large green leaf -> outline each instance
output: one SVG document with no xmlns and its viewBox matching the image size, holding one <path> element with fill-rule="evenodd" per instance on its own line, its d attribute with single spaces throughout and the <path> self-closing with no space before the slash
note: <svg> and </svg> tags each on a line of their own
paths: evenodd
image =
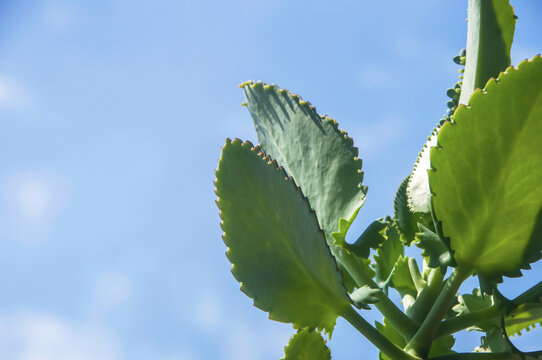
<svg viewBox="0 0 542 360">
<path fill-rule="evenodd" d="M 514 275 L 522 268 L 527 268 L 530 263 L 539 259 L 542 246 L 542 159 L 540 149 L 540 142 L 542 138 L 542 59 L 538 56 L 531 61 L 522 62 L 518 68 L 510 68 L 496 80 L 491 80 L 483 91 L 476 91 L 470 99 L 470 106 L 460 106 L 454 115 L 455 123 L 448 123 L 443 126 L 438 136 L 438 146 L 431 150 L 431 162 L 433 169 L 429 174 L 436 217 L 442 221 L 442 229 L 445 237 L 449 238 L 455 261 L 460 266 L 476 270 L 479 274 L 487 276 Z"/>
<path fill-rule="evenodd" d="M 331 358 L 330 351 L 321 335 L 318 332 L 304 328 L 292 336 L 288 344 L 285 348 L 285 355 L 282 360 L 330 360 Z"/>
<path fill-rule="evenodd" d="M 224 234 L 223 239 L 228 248 L 227 256 L 233 265 L 232 273 L 241 284 L 241 290 L 254 300 L 255 306 L 270 313 L 270 319 L 293 323 L 295 328 L 310 327 L 332 331 L 337 315 L 346 307 L 350 306 L 350 300 L 343 286 L 341 275 L 325 241 L 324 233 L 320 229 L 315 215 L 301 191 L 280 167 L 248 142 L 242 144 L 240 140 L 226 141 L 216 174 L 216 190 Z"/>
<path fill-rule="evenodd" d="M 465 72 L 460 99 L 460 104 L 468 104 L 471 95 L 475 89 L 484 87 L 487 81 L 492 77 L 496 77 L 510 65 L 510 54 L 515 28 L 516 19 L 513 8 L 508 0 L 469 0 L 468 7 L 468 31 Z"/>
<path fill-rule="evenodd" d="M 344 131 L 339 129 L 336 121 L 317 113 L 316 109 L 296 95 L 274 85 L 266 85 L 260 82 L 249 82 L 242 85 L 246 95 L 248 108 L 253 119 L 260 144 L 264 151 L 277 161 L 295 181 L 309 200 L 311 207 L 315 210 L 322 228 L 328 235 L 339 230 L 339 219 L 350 219 L 364 203 L 366 188 L 361 185 L 363 178 L 361 167 L 362 163 L 358 157 L 358 149 L 353 146 L 353 141 Z"/>
</svg>

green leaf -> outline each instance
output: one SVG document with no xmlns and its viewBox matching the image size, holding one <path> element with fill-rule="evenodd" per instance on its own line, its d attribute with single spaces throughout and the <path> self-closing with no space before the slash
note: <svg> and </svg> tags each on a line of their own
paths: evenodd
<svg viewBox="0 0 542 360">
<path fill-rule="evenodd" d="M 484 92 L 476 91 L 471 98 L 469 107 L 460 106 L 454 116 L 455 124 L 446 123 L 438 134 L 438 146 L 431 150 L 431 162 L 433 169 L 429 174 L 436 217 L 441 220 L 444 237 L 449 238 L 455 261 L 460 266 L 475 270 L 483 276 L 517 275 L 520 268 L 528 268 L 529 264 L 539 259 L 542 243 L 542 156 L 539 156 L 542 133 L 542 60 L 539 55 L 531 61 L 521 63 L 518 68 L 510 68 L 496 80 L 489 81 Z"/>
<path fill-rule="evenodd" d="M 318 332 L 304 328 L 292 336 L 288 344 L 285 348 L 285 355 L 282 360 L 330 360 L 331 358 L 330 351 L 321 335 Z"/>
<path fill-rule="evenodd" d="M 446 267 L 454 265 L 453 257 L 442 239 L 436 234 L 424 226 L 420 224 L 418 228 L 422 231 L 417 236 L 418 241 L 415 245 L 423 250 L 421 255 L 428 259 L 427 265 L 432 268 L 440 267 L 442 273 L 445 273 Z"/>
<path fill-rule="evenodd" d="M 391 275 L 396 263 L 399 258 L 404 255 L 404 248 L 400 238 L 400 236 L 395 227 L 390 222 L 385 231 L 386 240 L 382 243 L 381 247 L 377 249 L 376 253 L 373 257 L 375 261 L 373 265 L 375 272 L 375 282 L 382 288 L 386 288 L 391 279 Z"/>
<path fill-rule="evenodd" d="M 471 95 L 475 89 L 484 87 L 487 81 L 492 77 L 496 77 L 510 65 L 510 54 L 515 28 L 516 19 L 513 8 L 507 0 L 469 0 L 468 11 L 468 31 L 465 72 L 460 99 L 460 104 L 468 104 Z"/>
<path fill-rule="evenodd" d="M 463 315 L 485 309 L 495 305 L 496 301 L 494 296 L 486 295 L 483 296 L 480 289 L 474 289 L 472 294 L 466 294 L 458 296 L 458 304 L 453 307 L 453 310 L 459 315 Z M 494 326 L 500 326 L 500 319 L 495 319 L 480 323 L 479 323 L 466 329 L 470 331 L 474 330 L 481 331 L 487 331 L 491 330 Z"/>
<path fill-rule="evenodd" d="M 514 350 L 510 347 L 510 343 L 499 327 L 493 327 L 488 331 L 486 332 L 486 336 L 481 337 L 481 345 L 473 350 L 476 352 L 487 352 L 500 353 L 511 352 Z"/>
<path fill-rule="evenodd" d="M 233 141 L 227 140 L 218 166 L 216 183 L 217 203 L 221 214 L 224 244 L 228 247 L 227 256 L 233 265 L 232 273 L 241 284 L 241 290 L 254 300 L 255 306 L 269 313 L 270 319 L 292 323 L 297 328 L 306 327 L 324 329 L 331 333 L 338 314 L 351 304 L 343 285 L 341 275 L 325 241 L 324 233 L 320 229 L 315 215 L 301 191 L 280 167 L 248 142 L 242 143 L 238 139 Z"/>
<path fill-rule="evenodd" d="M 350 219 L 359 209 L 365 200 L 366 188 L 361 185 L 363 178 L 361 167 L 362 163 L 358 157 L 358 149 L 353 146 L 353 141 L 344 131 L 339 129 L 336 121 L 317 113 L 316 109 L 296 95 L 274 85 L 266 85 L 260 82 L 249 82 L 242 85 L 246 95 L 248 108 L 253 120 L 262 149 L 279 163 L 301 188 L 318 217 L 321 227 L 328 235 L 339 230 L 339 219 Z"/>
<path fill-rule="evenodd" d="M 393 287 L 397 290 L 402 298 L 402 303 L 405 310 L 410 307 L 417 296 L 417 290 L 412 278 L 409 267 L 409 258 L 407 255 L 406 257 L 400 256 L 397 261 L 392 272 L 391 278 Z"/>
<path fill-rule="evenodd" d="M 354 304 L 358 309 L 362 309 L 369 310 L 371 309 L 369 305 L 378 302 L 376 295 L 382 292 L 382 289 L 378 288 L 379 289 L 373 289 L 368 286 L 362 286 L 362 287 L 353 292 L 350 296 Z"/>
<path fill-rule="evenodd" d="M 506 316 L 504 320 L 505 322 L 506 331 L 509 336 L 521 335 L 524 330 L 529 331 L 533 328 L 538 324 L 542 324 L 542 303 L 540 302 L 538 303 L 528 303 L 521 305 Z"/>
<path fill-rule="evenodd" d="M 369 257 L 371 249 L 376 249 L 387 239 L 385 234 L 389 225 L 387 221 L 383 219 L 373 221 L 359 237 L 354 243 L 350 244 L 346 242 L 345 238 L 347 230 L 351 223 L 348 223 L 348 227 L 344 226 L 348 220 L 341 219 L 341 231 L 330 234 L 335 240 L 335 244 L 352 253 L 358 257 L 366 259 Z"/>
<path fill-rule="evenodd" d="M 263 150 L 279 163 L 294 180 L 308 199 L 312 209 L 315 210 L 320 226 L 326 234 L 326 239 L 341 268 L 350 268 L 343 272 L 348 289 L 351 290 L 354 283 L 348 272 L 357 271 L 351 267 L 363 267 L 356 258 L 335 245 L 331 234 L 340 230 L 339 223 L 341 219 L 348 219 L 346 229 L 350 227 L 365 199 L 367 188 L 362 186 L 363 174 L 361 170 L 362 162 L 358 157 L 358 149 L 353 146 L 353 141 L 343 130 L 339 130 L 337 122 L 326 116 L 319 115 L 311 105 L 287 90 L 259 82 L 247 82 L 240 85 L 245 91 L 248 109 L 253 119 L 258 138 Z"/>
<path fill-rule="evenodd" d="M 410 245 L 415 239 L 416 234 L 418 231 L 418 222 L 425 223 L 427 222 L 427 217 L 425 214 L 411 211 L 408 205 L 407 187 L 409 182 L 410 176 L 403 180 L 396 194 L 394 201 L 394 218 L 402 240 L 406 245 Z"/>
<path fill-rule="evenodd" d="M 437 135 L 440 129 L 439 125 L 432 133 L 423 147 L 417 159 L 412 173 L 409 177 L 409 181 L 406 189 L 408 200 L 408 205 L 411 211 L 411 212 L 429 214 L 431 213 L 431 194 L 429 184 L 428 171 L 431 167 L 430 160 L 430 149 L 435 146 L 437 142 Z"/>
</svg>

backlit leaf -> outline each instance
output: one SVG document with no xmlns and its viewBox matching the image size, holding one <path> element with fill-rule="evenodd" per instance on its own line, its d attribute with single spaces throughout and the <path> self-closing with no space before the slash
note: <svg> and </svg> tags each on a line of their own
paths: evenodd
<svg viewBox="0 0 542 360">
<path fill-rule="evenodd" d="M 469 107 L 460 106 L 454 116 L 455 124 L 446 123 L 438 134 L 438 146 L 431 150 L 431 162 L 433 169 L 429 174 L 436 217 L 441 220 L 444 236 L 449 238 L 457 265 L 475 270 L 483 276 L 517 275 L 520 268 L 527 268 L 530 263 L 539 259 L 542 246 L 542 160 L 540 146 L 542 135 L 542 59 L 538 56 L 531 61 L 521 63 L 518 68 L 510 68 L 496 80 L 489 81 L 484 92 L 476 91 L 471 98 Z"/>
<path fill-rule="evenodd" d="M 280 167 L 248 142 L 242 144 L 240 140 L 226 141 L 216 174 L 216 190 L 224 234 L 222 239 L 228 248 L 227 257 L 233 265 L 232 273 L 241 284 L 241 290 L 254 300 L 255 306 L 270 313 L 269 317 L 274 320 L 293 323 L 296 328 L 306 327 L 324 329 L 331 332 L 338 314 L 346 307 L 350 306 L 350 300 L 342 283 L 341 275 L 326 243 L 324 234 L 320 229 L 315 215 L 301 191 Z"/>
<path fill-rule="evenodd" d="M 292 336 L 288 344 L 285 348 L 285 355 L 282 360 L 330 360 L 331 358 L 330 351 L 321 335 L 318 332 L 304 328 Z"/>
</svg>

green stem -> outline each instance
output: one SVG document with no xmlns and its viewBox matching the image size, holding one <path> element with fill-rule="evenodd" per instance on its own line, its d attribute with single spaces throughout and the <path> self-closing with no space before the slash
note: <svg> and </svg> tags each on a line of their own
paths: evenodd
<svg viewBox="0 0 542 360">
<path fill-rule="evenodd" d="M 510 65 L 510 53 L 515 27 L 515 18 L 513 9 L 508 2 L 489 0 L 468 0 L 468 21 L 466 63 L 463 83 L 461 89 L 460 104 L 468 104 L 471 95 L 476 88 L 484 88 L 488 80 L 492 77 L 496 77 Z"/>
<path fill-rule="evenodd" d="M 419 322 L 423 321 L 427 313 L 427 309 L 431 308 L 431 305 L 434 303 L 442 289 L 443 285 L 443 275 L 439 268 L 435 268 L 437 269 L 432 269 L 429 275 L 427 285 L 422 291 L 414 303 L 407 312 L 407 315 L 414 320 Z"/>
<path fill-rule="evenodd" d="M 464 269 L 460 267 L 456 267 L 448 279 L 444 287 L 421 326 L 414 336 L 407 345 L 405 349 L 409 352 L 426 359 L 437 331 L 448 309 L 460 286 L 470 273 L 470 270 Z"/>
<path fill-rule="evenodd" d="M 407 316 L 391 301 L 385 293 L 379 291 L 375 296 L 379 301 L 373 305 L 382 313 L 393 327 L 403 336 L 407 338 L 411 338 L 419 328 L 420 324 L 414 321 Z M 377 284 L 373 281 L 371 276 L 361 267 L 353 264 L 349 264 L 344 260 L 343 265 L 347 267 L 351 276 L 359 287 L 366 285 L 375 289 L 379 288 Z"/>
<path fill-rule="evenodd" d="M 407 353 L 401 349 L 372 326 L 355 311 L 352 307 L 349 307 L 340 315 L 351 324 L 383 353 L 392 359 L 397 360 L 422 360 L 418 357 Z M 361 357 L 365 359 L 365 356 Z"/>
<path fill-rule="evenodd" d="M 437 338 L 457 332 L 479 323 L 484 322 L 498 318 L 506 311 L 508 303 L 502 303 L 484 309 L 458 316 L 454 318 L 443 321 L 437 332 L 436 337 Z M 533 302 L 539 302 L 542 290 L 542 282 L 539 283 L 512 300 L 507 302 L 512 303 L 515 308 L 525 303 Z"/>
<path fill-rule="evenodd" d="M 448 320 L 443 321 L 438 330 L 435 336 L 437 338 L 451 334 L 460 331 L 476 324 L 494 319 L 501 316 L 505 309 L 495 305 L 490 307 L 480 310 L 462 315 L 456 317 Z"/>
</svg>

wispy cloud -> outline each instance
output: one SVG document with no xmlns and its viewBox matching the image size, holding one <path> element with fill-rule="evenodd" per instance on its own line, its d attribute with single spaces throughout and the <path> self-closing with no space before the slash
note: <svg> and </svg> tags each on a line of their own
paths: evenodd
<svg viewBox="0 0 542 360">
<path fill-rule="evenodd" d="M 121 305 L 129 299 L 133 290 L 131 280 L 125 275 L 119 272 L 107 272 L 100 275 L 96 280 L 94 286 L 94 306 L 96 311 L 101 312 Z"/>
<path fill-rule="evenodd" d="M 56 174 L 48 172 L 37 172 L 36 171 L 13 174 L 6 179 L 3 185 L 2 201 L 3 206 L 0 210 L 0 219 L 1 231 L 6 237 L 29 243 L 47 239 L 55 218 L 61 213 L 70 196 L 70 181 Z"/>
<path fill-rule="evenodd" d="M 0 359 L 25 360 L 119 360 L 123 359 L 118 345 L 107 329 L 97 328 L 79 323 L 73 323 L 64 319 L 51 314 L 34 312 L 0 316 Z"/>
<path fill-rule="evenodd" d="M 30 99 L 28 94 L 22 85 L 13 79 L 7 76 L 0 74 L 0 109 L 19 109 L 23 108 L 28 107 L 30 103 Z"/>
</svg>

